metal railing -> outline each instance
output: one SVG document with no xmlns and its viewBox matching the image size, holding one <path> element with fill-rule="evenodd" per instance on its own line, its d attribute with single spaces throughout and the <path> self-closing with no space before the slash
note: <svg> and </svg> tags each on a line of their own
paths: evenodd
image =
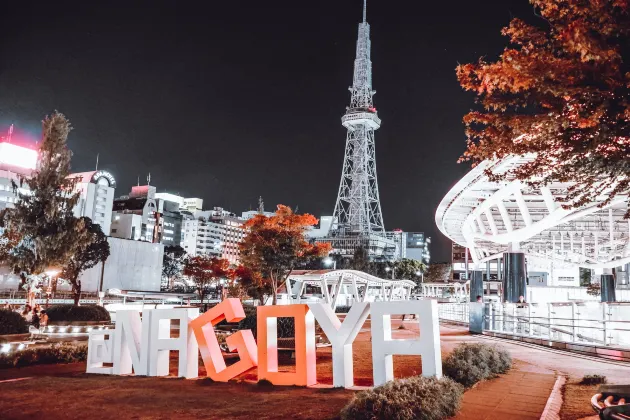
<svg viewBox="0 0 630 420">
<path fill-rule="evenodd" d="M 539 304 L 488 303 L 484 304 L 483 330 L 528 337 L 603 346 L 626 347 L 630 348 L 630 303 L 626 302 L 607 303 L 589 302 L 562 302 Z M 469 323 L 469 303 L 444 303 L 438 305 L 439 319 Z"/>
</svg>

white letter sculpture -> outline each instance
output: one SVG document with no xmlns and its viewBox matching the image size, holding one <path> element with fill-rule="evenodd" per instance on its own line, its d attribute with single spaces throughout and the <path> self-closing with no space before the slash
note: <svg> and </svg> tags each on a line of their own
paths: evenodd
<svg viewBox="0 0 630 420">
<path fill-rule="evenodd" d="M 116 323 L 113 344 L 113 373 L 116 375 L 122 375 L 131 374 L 132 370 L 137 375 L 148 375 L 149 328 L 151 320 L 151 310 L 144 310 L 142 322 L 138 310 L 120 310 L 116 312 Z"/>
<path fill-rule="evenodd" d="M 113 367 L 104 367 L 105 363 L 111 364 L 113 361 L 113 341 L 114 331 L 105 329 L 106 330 L 91 330 L 89 334 L 87 364 L 86 373 L 105 374 L 113 374 Z"/>
<path fill-rule="evenodd" d="M 352 345 L 361 328 L 369 314 L 369 302 L 355 302 L 342 323 L 329 304 L 317 303 L 309 303 L 308 306 L 313 313 L 332 345 L 333 371 L 333 386 L 348 388 L 354 386 L 353 375 L 353 358 Z"/>
<path fill-rule="evenodd" d="M 150 311 L 151 325 L 149 336 L 150 344 L 148 348 L 149 352 L 149 376 L 167 376 L 169 372 L 169 354 L 171 350 L 178 351 L 178 376 L 188 378 L 198 378 L 198 345 L 192 330 L 188 327 L 189 321 L 199 316 L 199 308 L 177 308 L 175 309 L 157 309 Z M 179 320 L 179 337 L 170 339 L 170 324 L 173 319 Z"/>
<path fill-rule="evenodd" d="M 420 301 L 377 302 L 371 303 L 371 325 L 374 386 L 378 386 L 394 379 L 393 370 L 393 355 L 420 355 L 422 363 L 422 376 L 435 376 L 441 379 L 442 371 L 437 303 L 435 300 L 418 300 Z M 405 314 L 415 314 L 419 320 L 420 333 L 419 338 L 414 340 L 392 339 L 391 315 L 402 315 Z"/>
</svg>

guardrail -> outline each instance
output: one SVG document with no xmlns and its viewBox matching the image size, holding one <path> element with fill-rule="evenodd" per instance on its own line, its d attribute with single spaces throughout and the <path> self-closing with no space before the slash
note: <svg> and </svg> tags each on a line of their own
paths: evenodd
<svg viewBox="0 0 630 420">
<path fill-rule="evenodd" d="M 484 305 L 483 326 L 484 331 L 510 334 L 523 337 L 541 338 L 572 343 L 579 343 L 605 347 L 609 346 L 630 348 L 630 303 L 626 302 L 607 303 L 587 302 L 557 302 L 559 303 L 537 304 L 488 303 Z M 443 320 L 468 323 L 470 319 L 469 303 L 444 303 L 438 305 L 439 318 Z"/>
</svg>

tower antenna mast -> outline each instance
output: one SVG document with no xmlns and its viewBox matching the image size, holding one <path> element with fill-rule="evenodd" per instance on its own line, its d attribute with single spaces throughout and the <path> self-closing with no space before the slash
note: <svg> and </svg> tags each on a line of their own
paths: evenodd
<svg viewBox="0 0 630 420">
<path fill-rule="evenodd" d="M 367 1 L 363 0 L 363 21 L 359 23 L 352 85 L 349 89 L 351 93 L 350 104 L 342 118 L 342 124 L 347 130 L 345 154 L 340 184 L 332 222 L 328 237 L 333 244 L 348 244 L 339 246 L 352 256 L 352 247 L 365 247 L 369 249 L 370 257 L 383 257 L 385 251 L 390 245 L 386 236 L 381 209 L 376 171 L 375 154 L 375 131 L 381 127 L 381 121 L 373 104 L 372 72 L 370 26 L 367 22 Z"/>
</svg>

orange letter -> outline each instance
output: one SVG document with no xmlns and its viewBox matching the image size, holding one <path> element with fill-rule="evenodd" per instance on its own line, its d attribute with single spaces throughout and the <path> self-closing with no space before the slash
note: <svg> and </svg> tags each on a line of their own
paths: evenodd
<svg viewBox="0 0 630 420">
<path fill-rule="evenodd" d="M 227 337 L 226 341 L 231 352 L 238 351 L 240 361 L 227 368 L 214 331 L 213 326 L 225 319 L 229 322 L 241 321 L 245 316 L 240 300 L 235 298 L 230 298 L 223 301 L 202 315 L 190 322 L 190 326 L 194 332 L 208 377 L 215 381 L 226 382 L 257 365 L 257 353 L 256 344 L 251 330 L 241 330 Z"/>
<path fill-rule="evenodd" d="M 290 385 L 307 386 L 316 384 L 316 356 L 314 318 L 307 305 L 303 304 L 288 305 L 259 306 L 257 310 L 258 358 L 259 362 L 258 373 L 258 380 L 265 379 L 276 385 Z M 283 317 L 293 317 L 295 321 L 295 346 L 296 372 L 278 372 L 277 320 Z"/>
</svg>

